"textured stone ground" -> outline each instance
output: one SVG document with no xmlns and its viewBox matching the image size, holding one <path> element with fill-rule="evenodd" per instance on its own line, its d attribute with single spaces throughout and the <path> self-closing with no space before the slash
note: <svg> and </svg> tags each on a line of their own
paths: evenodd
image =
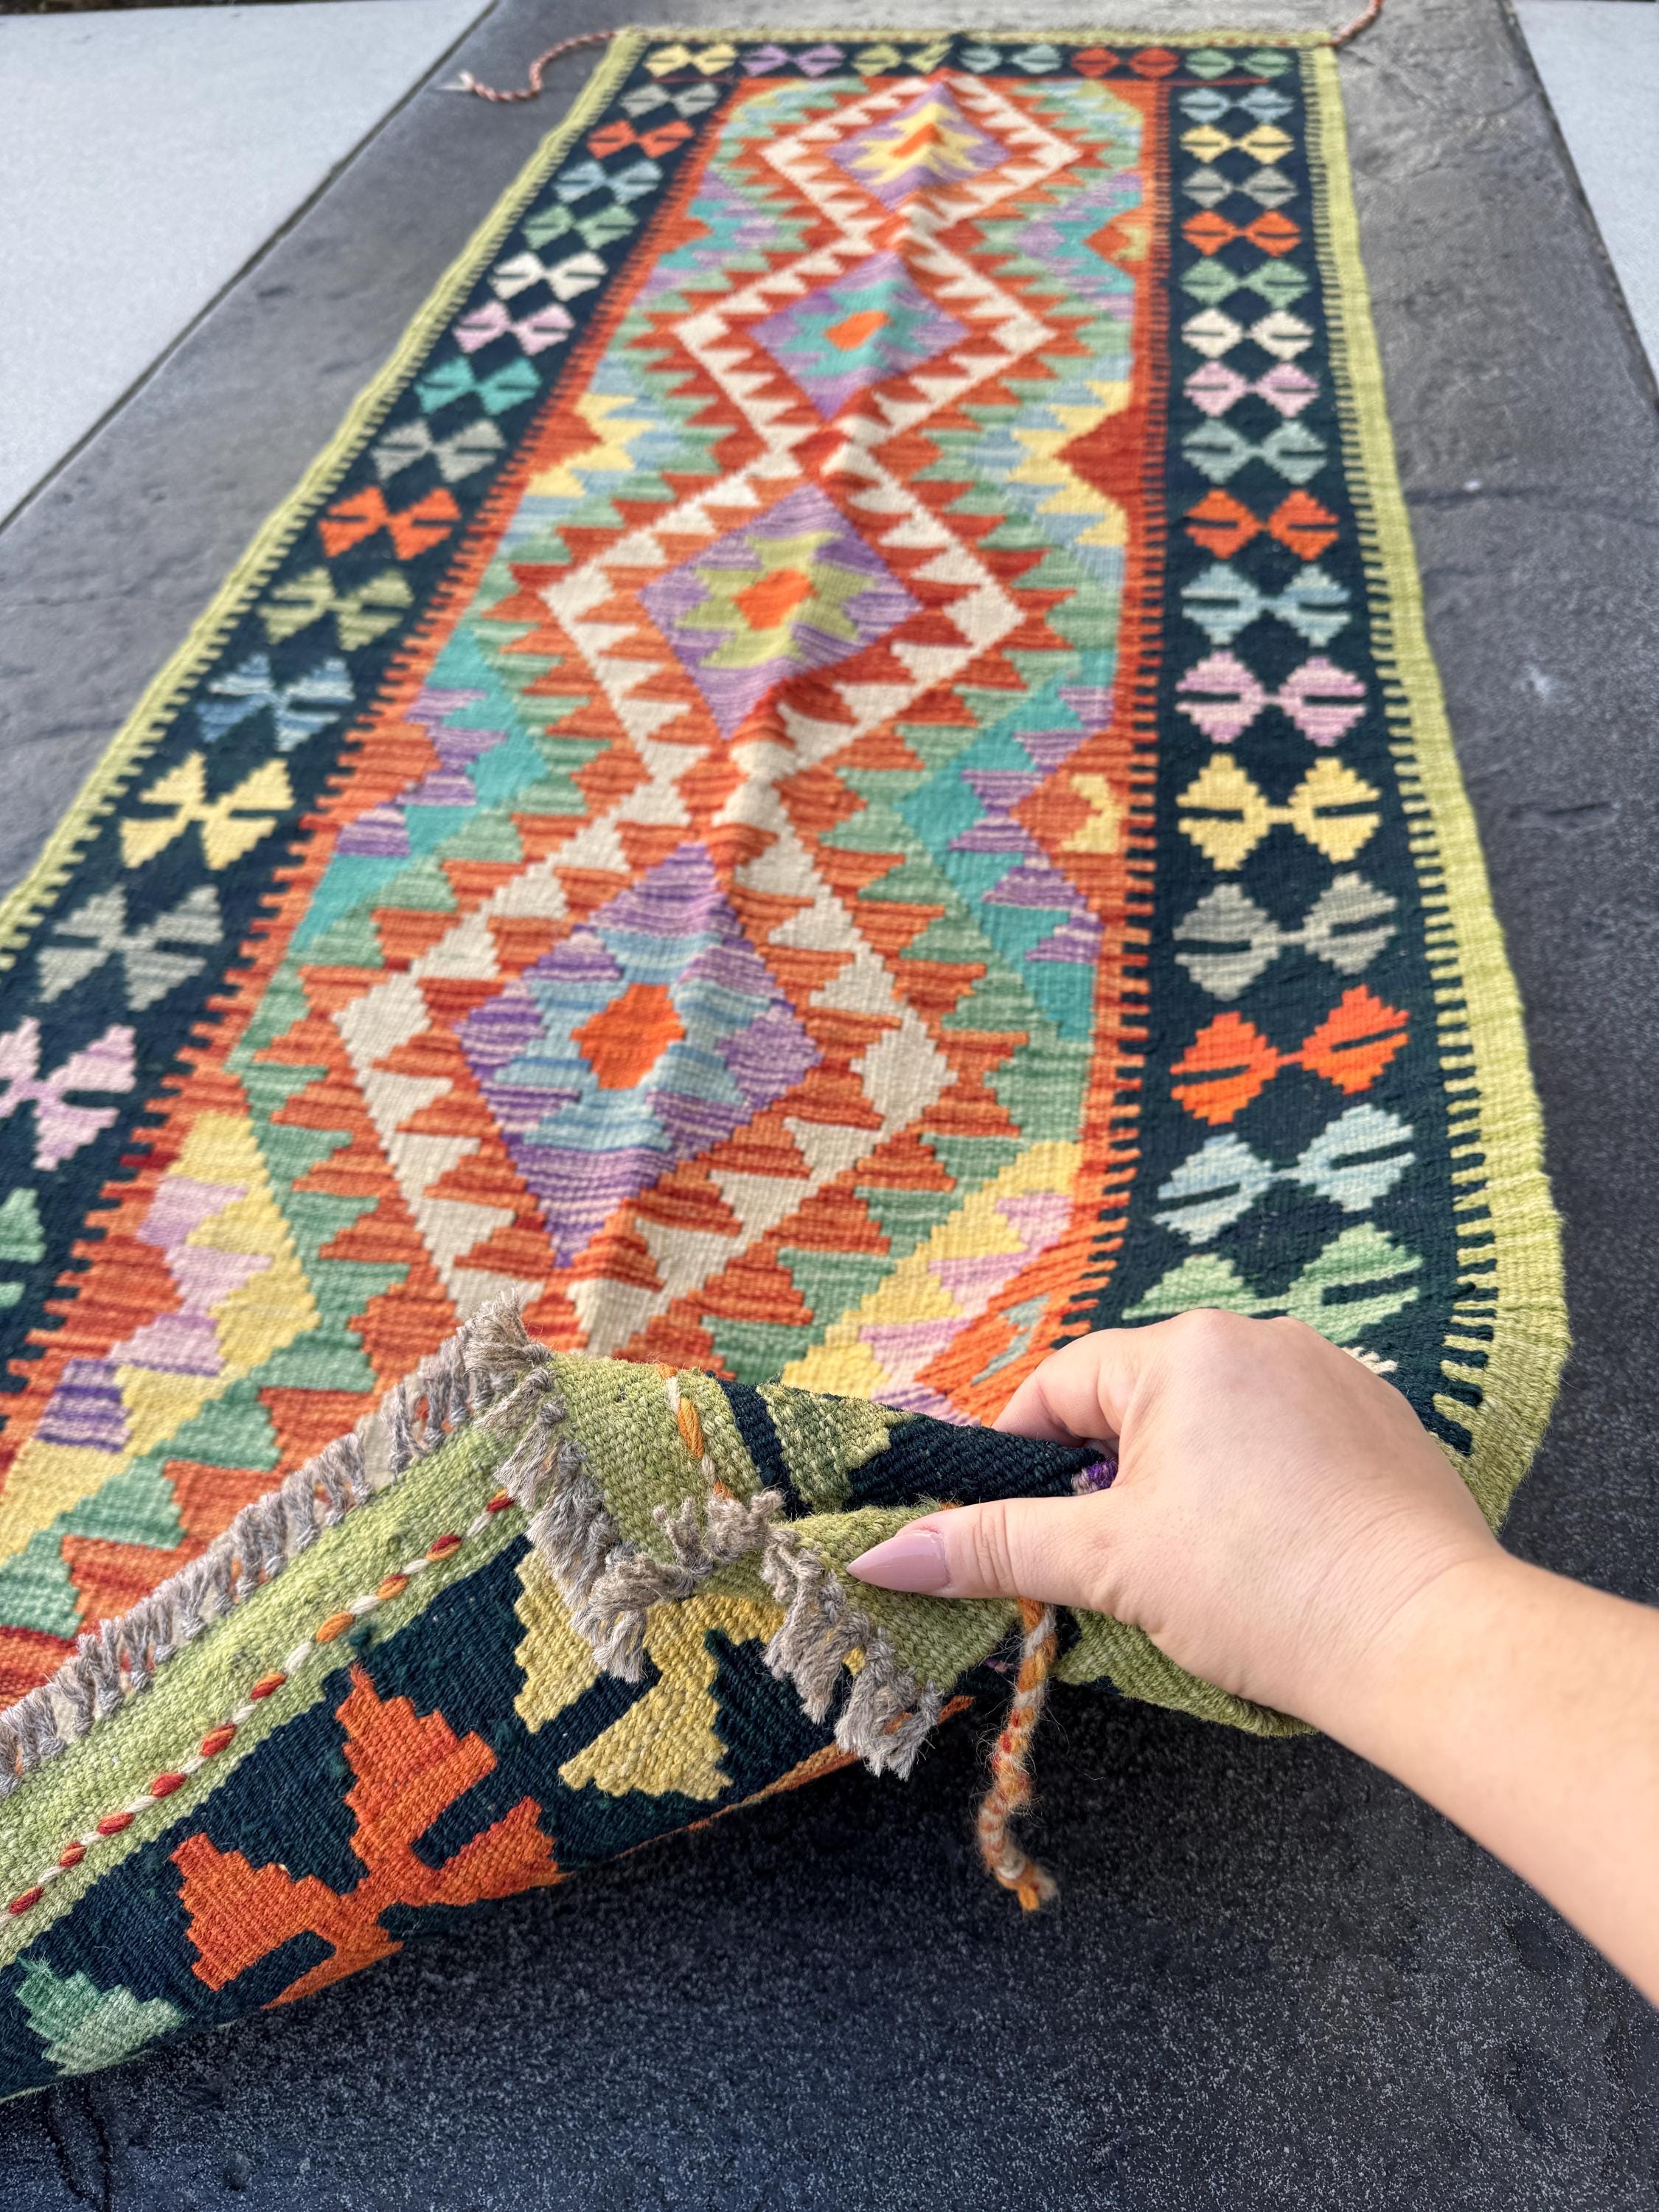
<svg viewBox="0 0 1659 2212">
<path fill-rule="evenodd" d="M 1543 1907 L 1433 1814 L 1328 1744 L 1262 1745 L 1149 1710 L 1073 1698 L 1044 1748 L 1042 1846 L 1066 1883 L 1060 1911 L 1030 1925 L 977 1875 L 965 1835 L 976 1747 L 958 1731 L 908 1789 L 846 1774 L 555 1893 L 514 1903 L 321 1999 L 0 2112 L 3 2212 L 184 2212 L 240 2200 L 276 2212 L 505 2212 L 1033 2206 L 1240 2212 L 1638 2212 L 1659 2190 L 1659 2021 Z M 1537 87 L 1498 0 L 1391 0 L 1383 26 L 1346 61 L 1365 246 L 1435 639 L 1528 1012 L 1567 1237 L 1577 1350 L 1552 1435 L 1510 1525 L 1527 1555 L 1637 1596 L 1659 1599 L 1659 1398 L 1650 1349 L 1659 1338 L 1659 877 L 1656 873 L 1659 411 Z M 0 872 L 14 879 L 130 702 L 382 356 L 429 282 L 557 109 L 488 109 L 433 94 L 408 106 L 48 493 L 0 536 L 0 742 L 8 771 Z M 464 58 L 501 82 L 557 31 L 606 19 L 502 0 Z M 958 3 L 959 20 L 1059 23 L 1076 9 Z M 674 13 L 731 21 L 767 11 L 681 0 Z M 1282 21 L 1288 9 L 1228 0 L 1231 21 Z"/>
</svg>

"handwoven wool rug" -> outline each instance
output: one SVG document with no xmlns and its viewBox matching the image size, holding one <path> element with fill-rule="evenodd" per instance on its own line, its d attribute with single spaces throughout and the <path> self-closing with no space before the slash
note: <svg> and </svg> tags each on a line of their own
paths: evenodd
<svg viewBox="0 0 1659 2212">
<path fill-rule="evenodd" d="M 1097 1460 L 977 1428 L 1063 1338 L 1203 1304 L 1300 1316 L 1395 1380 L 1496 1518 L 1543 1427 L 1565 1340 L 1556 1238 L 1517 1008 L 1430 662 L 1359 264 L 1333 56 L 1307 39 L 625 33 L 161 677 L 1 920 L 0 1293 L 11 1359 L 0 1513 L 0 2090 L 30 2087 L 331 1981 L 482 1899 L 564 1875 L 857 1755 L 902 1771 L 953 1702 L 1006 1695 L 1021 1634 L 1015 1607 L 892 1597 L 842 1581 L 845 1559 L 929 1503 L 1089 1485 Z M 1059 1671 L 1267 1731 L 1285 1724 L 1186 1677 L 1116 1623 L 1061 1621 Z"/>
</svg>

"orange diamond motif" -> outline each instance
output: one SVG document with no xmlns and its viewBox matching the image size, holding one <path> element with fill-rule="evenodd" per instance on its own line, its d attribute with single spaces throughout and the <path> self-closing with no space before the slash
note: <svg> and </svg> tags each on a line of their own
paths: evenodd
<svg viewBox="0 0 1659 2212">
<path fill-rule="evenodd" d="M 635 983 L 573 1034 L 574 1041 L 593 1071 L 600 1089 L 630 1090 L 640 1083 L 667 1048 L 684 1036 L 685 1030 L 665 986 Z"/>
<path fill-rule="evenodd" d="M 813 592 L 812 579 L 796 568 L 775 568 L 735 595 L 733 603 L 753 630 L 764 634 L 778 628 Z"/>
</svg>

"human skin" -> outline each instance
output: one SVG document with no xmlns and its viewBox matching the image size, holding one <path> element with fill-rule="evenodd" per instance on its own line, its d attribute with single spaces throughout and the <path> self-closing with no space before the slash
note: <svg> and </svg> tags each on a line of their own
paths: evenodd
<svg viewBox="0 0 1659 2212">
<path fill-rule="evenodd" d="M 1097 1332 L 1058 1350 L 1018 1388 L 994 1425 L 1007 1432 L 1113 1447 L 1121 1469 L 1109 1489 L 1072 1498 L 1005 1500 L 930 1514 L 851 1563 L 852 1574 L 878 1586 L 960 1597 L 1019 1596 L 1103 1612 L 1142 1628 L 1171 1659 L 1231 1692 L 1304 1718 L 1396 1777 L 1512 1866 L 1655 2001 L 1659 2001 L 1659 1613 L 1516 1559 L 1494 1538 L 1452 1466 L 1391 1385 L 1295 1320 L 1261 1322 L 1203 1310 L 1139 1329 Z"/>
</svg>

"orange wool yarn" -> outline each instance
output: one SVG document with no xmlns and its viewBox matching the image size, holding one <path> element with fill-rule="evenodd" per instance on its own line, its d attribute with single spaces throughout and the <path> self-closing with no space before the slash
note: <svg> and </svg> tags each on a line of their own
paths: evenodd
<svg viewBox="0 0 1659 2212">
<path fill-rule="evenodd" d="M 1006 1723 L 992 1748 L 991 1779 L 977 1815 L 977 1834 L 982 1862 L 999 1883 L 1014 1893 L 1025 1911 L 1037 1911 L 1056 1894 L 1054 1878 L 1031 1857 L 1012 1832 L 1012 1821 L 1030 1808 L 1032 1795 L 1030 1755 L 1032 1736 L 1047 1700 L 1050 1677 L 1059 1651 L 1056 1618 L 1054 1607 L 1022 1598 L 1018 1602 L 1024 1634 L 1015 1690 Z"/>
</svg>

